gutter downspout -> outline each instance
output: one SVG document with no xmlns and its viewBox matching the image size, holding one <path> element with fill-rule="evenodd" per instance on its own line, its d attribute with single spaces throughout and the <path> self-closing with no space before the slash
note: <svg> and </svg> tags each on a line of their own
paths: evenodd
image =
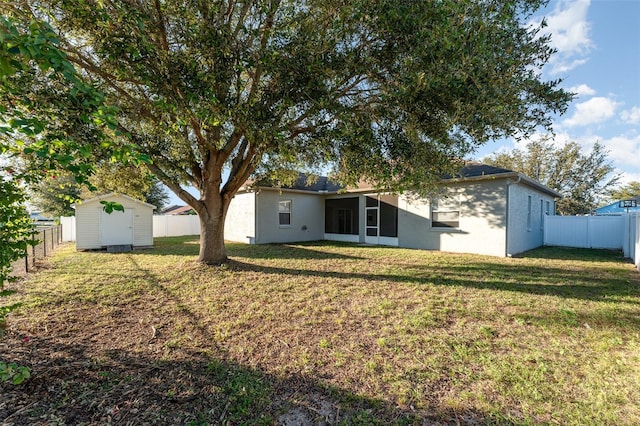
<svg viewBox="0 0 640 426">
<path fill-rule="evenodd" d="M 505 245 L 505 257 L 510 257 L 511 255 L 509 252 L 509 227 L 510 205 L 510 189 L 511 185 L 520 183 L 522 177 L 519 173 L 517 181 L 511 181 L 507 178 L 506 191 L 506 214 Z"/>
</svg>

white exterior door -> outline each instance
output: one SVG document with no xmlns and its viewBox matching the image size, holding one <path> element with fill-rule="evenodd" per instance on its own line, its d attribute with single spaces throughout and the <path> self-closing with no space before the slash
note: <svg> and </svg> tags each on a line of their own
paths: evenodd
<svg viewBox="0 0 640 426">
<path fill-rule="evenodd" d="M 101 245 L 104 246 L 133 244 L 133 209 L 125 209 L 125 211 L 114 211 L 110 214 L 108 214 L 104 211 L 101 212 Z"/>
<path fill-rule="evenodd" d="M 365 243 L 370 244 L 379 244 L 379 207 L 366 207 L 365 239 Z"/>
</svg>

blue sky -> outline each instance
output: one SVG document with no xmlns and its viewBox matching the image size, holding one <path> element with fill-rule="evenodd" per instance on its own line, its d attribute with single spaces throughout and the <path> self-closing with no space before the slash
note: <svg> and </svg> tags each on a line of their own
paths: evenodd
<svg viewBox="0 0 640 426">
<path fill-rule="evenodd" d="M 569 141 L 577 142 L 587 151 L 597 142 L 601 142 L 609 151 L 609 157 L 618 172 L 622 174 L 621 182 L 640 181 L 640 70 L 640 0 L 571 0 L 567 1 L 551 1 L 547 8 L 541 11 L 537 18 L 546 17 L 553 47 L 558 51 L 543 70 L 544 79 L 563 79 L 562 87 L 578 94 L 565 114 L 555 118 L 554 127 L 556 134 L 554 141 L 561 145 Z M 513 140 L 503 140 L 486 144 L 476 153 L 479 160 L 490 153 L 523 145 L 527 141 L 516 144 Z"/>
</svg>

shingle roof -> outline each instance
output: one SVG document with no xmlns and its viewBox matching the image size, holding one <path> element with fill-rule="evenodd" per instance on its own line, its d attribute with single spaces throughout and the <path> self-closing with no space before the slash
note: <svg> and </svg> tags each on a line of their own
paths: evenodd
<svg viewBox="0 0 640 426">
<path fill-rule="evenodd" d="M 486 177 L 494 175 L 506 175 L 521 176 L 531 182 L 547 190 L 552 191 L 543 185 L 525 176 L 508 169 L 493 166 L 477 162 L 467 162 L 463 168 L 454 176 L 445 176 L 442 180 L 455 179 L 474 179 Z M 297 180 L 293 185 L 287 186 L 281 186 L 280 188 L 286 190 L 296 190 L 320 193 L 321 192 L 337 192 L 346 188 L 324 176 L 319 176 L 314 183 L 308 184 L 306 174 L 300 173 Z M 254 184 L 257 186 L 267 188 L 273 188 L 278 186 L 271 182 L 262 180 Z M 360 190 L 367 189 L 373 189 L 372 186 L 365 185 L 356 189 Z M 352 190 L 356 188 L 349 189 Z"/>
<path fill-rule="evenodd" d="M 327 177 L 323 176 L 318 176 L 316 180 L 312 183 L 308 183 L 308 177 L 305 173 L 300 173 L 296 182 L 292 185 L 283 185 L 279 187 L 283 189 L 296 190 L 315 192 L 336 192 L 343 188 L 340 184 L 332 181 Z M 277 187 L 273 182 L 265 181 L 258 181 L 255 186 L 266 187 Z"/>
<path fill-rule="evenodd" d="M 506 173 L 513 173 L 513 171 L 511 170 L 493 166 L 477 162 L 468 162 L 460 171 L 457 177 L 466 178 L 478 177 Z"/>
</svg>

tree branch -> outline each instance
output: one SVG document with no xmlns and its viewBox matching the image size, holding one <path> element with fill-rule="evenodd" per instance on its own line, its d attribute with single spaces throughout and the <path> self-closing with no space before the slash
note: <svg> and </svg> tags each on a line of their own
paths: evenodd
<svg viewBox="0 0 640 426">
<path fill-rule="evenodd" d="M 158 167 L 154 163 L 146 165 L 149 170 L 168 187 L 181 199 L 198 212 L 202 209 L 203 203 L 185 190 L 177 183 L 167 175 Z"/>
</svg>

